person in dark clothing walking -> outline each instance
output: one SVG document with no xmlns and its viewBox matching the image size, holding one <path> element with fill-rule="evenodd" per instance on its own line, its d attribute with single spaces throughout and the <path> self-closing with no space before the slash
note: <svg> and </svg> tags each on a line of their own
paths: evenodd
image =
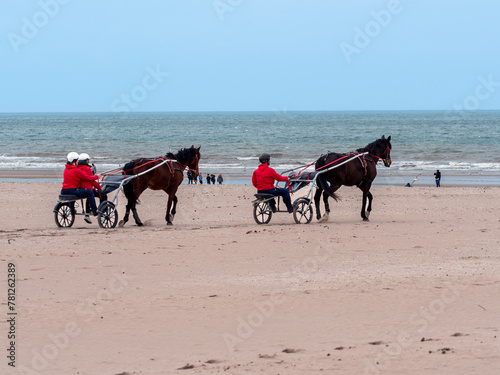
<svg viewBox="0 0 500 375">
<path fill-rule="evenodd" d="M 437 171 L 434 173 L 436 185 L 436 187 L 440 187 L 441 173 L 439 170 L 435 170 Z"/>
</svg>

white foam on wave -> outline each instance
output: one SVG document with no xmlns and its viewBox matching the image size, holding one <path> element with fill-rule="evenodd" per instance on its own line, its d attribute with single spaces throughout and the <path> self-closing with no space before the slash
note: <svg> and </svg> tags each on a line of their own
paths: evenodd
<svg viewBox="0 0 500 375">
<path fill-rule="evenodd" d="M 437 169 L 449 172 L 456 172 L 460 174 L 466 173 L 491 174 L 500 174 L 500 163 L 489 162 L 445 161 L 403 160 L 393 160 L 392 164 L 390 169 L 382 168 L 382 163 L 378 163 L 379 169 L 381 171 L 399 174 L 413 173 L 423 171 L 434 171 Z M 0 169 L 31 170 L 35 169 L 62 170 L 65 162 L 58 157 L 30 156 L 17 156 L 0 154 Z M 230 163 L 214 163 L 206 159 L 200 161 L 200 170 L 221 171 L 229 171 L 232 173 L 246 173 L 255 169 L 258 165 L 258 157 L 249 156 L 247 157 L 237 157 L 238 162 L 234 163 L 235 159 L 229 159 Z M 304 162 L 300 159 L 295 158 L 292 162 L 288 162 L 273 163 L 271 166 L 279 172 L 294 169 L 301 169 L 308 165 L 314 161 L 309 160 Z M 120 167 L 124 164 L 113 163 L 109 158 L 101 157 L 94 155 L 93 158 L 99 173 Z M 315 170 L 313 165 L 304 170 L 309 172 Z"/>
<path fill-rule="evenodd" d="M 199 169 L 246 169 L 246 167 L 241 164 L 206 164 L 200 163 L 199 165 Z"/>
<path fill-rule="evenodd" d="M 437 169 L 462 171 L 466 170 L 483 171 L 500 171 L 500 165 L 497 163 L 453 162 L 449 162 L 421 161 L 403 161 L 395 162 L 393 161 L 391 168 L 402 170 L 433 170 Z"/>
<path fill-rule="evenodd" d="M 257 160 L 260 158 L 256 156 L 254 157 L 255 156 L 251 156 L 249 157 L 237 157 L 237 160 L 245 161 L 246 160 Z"/>
</svg>

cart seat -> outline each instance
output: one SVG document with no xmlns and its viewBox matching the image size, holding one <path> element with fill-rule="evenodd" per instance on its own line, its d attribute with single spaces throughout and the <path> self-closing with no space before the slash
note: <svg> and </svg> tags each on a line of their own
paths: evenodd
<svg viewBox="0 0 500 375">
<path fill-rule="evenodd" d="M 275 197 L 273 194 L 263 193 L 258 193 L 253 195 L 259 200 L 263 200 L 268 199 Z"/>
<path fill-rule="evenodd" d="M 104 177 L 102 183 L 101 181 L 102 191 L 103 193 L 107 194 L 117 189 L 121 186 L 122 181 L 129 176 L 123 175 L 108 175 Z"/>
<path fill-rule="evenodd" d="M 71 195 L 67 194 L 68 195 L 59 195 L 59 201 L 64 202 L 69 202 L 77 200 L 82 198 L 75 195 Z"/>
</svg>

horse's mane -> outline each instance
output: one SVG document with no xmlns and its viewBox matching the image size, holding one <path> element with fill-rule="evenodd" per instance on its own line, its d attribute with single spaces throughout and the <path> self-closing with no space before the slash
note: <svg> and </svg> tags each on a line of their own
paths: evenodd
<svg viewBox="0 0 500 375">
<path fill-rule="evenodd" d="M 382 140 L 378 139 L 375 141 L 370 143 L 366 146 L 362 148 L 357 149 L 356 151 L 360 153 L 374 150 L 376 146 L 376 145 Z"/>
<path fill-rule="evenodd" d="M 347 156 L 353 154 L 353 152 L 343 153 L 339 153 L 328 151 L 326 155 L 321 155 L 316 162 L 316 169 L 323 167 L 327 162 L 329 157 L 337 157 Z M 372 153 L 379 144 L 385 141 L 388 142 L 389 147 L 392 148 L 390 145 L 390 141 L 384 138 L 380 138 L 370 143 L 366 146 L 355 150 L 354 153 L 361 153 L 368 152 Z"/>
<path fill-rule="evenodd" d="M 186 162 L 192 159 L 196 156 L 196 150 L 192 147 L 190 148 L 184 148 L 175 153 L 170 152 L 165 155 L 166 158 L 174 159 L 178 161 L 183 164 L 186 164 Z"/>
<path fill-rule="evenodd" d="M 182 164 L 186 164 L 186 162 L 192 159 L 196 156 L 196 149 L 193 147 L 189 148 L 184 148 L 175 153 L 170 152 L 163 156 L 154 158 L 141 158 L 133 160 L 124 165 L 123 170 L 127 174 L 133 174 L 132 171 L 136 166 L 147 163 L 153 161 L 164 159 L 172 159 L 177 161 Z"/>
<path fill-rule="evenodd" d="M 386 142 L 387 142 L 390 147 L 390 141 L 384 138 L 380 138 L 382 139 L 378 139 L 372 142 L 363 148 L 360 148 L 355 151 L 362 153 L 363 152 L 373 152 L 373 151 L 377 146 L 379 144 L 385 141 Z"/>
</svg>

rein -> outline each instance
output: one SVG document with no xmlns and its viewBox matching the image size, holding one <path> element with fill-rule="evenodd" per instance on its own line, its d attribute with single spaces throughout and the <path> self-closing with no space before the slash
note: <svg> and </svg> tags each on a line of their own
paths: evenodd
<svg viewBox="0 0 500 375">
<path fill-rule="evenodd" d="M 159 159 L 152 160 L 137 166 L 135 166 L 131 169 L 122 171 L 124 172 L 122 173 L 125 174 L 130 171 L 132 171 L 136 168 L 138 168 L 148 164 L 156 162 L 161 160 L 163 162 L 158 165 L 154 167 L 156 167 L 168 161 L 163 158 L 157 158 Z"/>
<path fill-rule="evenodd" d="M 348 154 L 333 161 L 315 170 L 316 171 L 318 171 L 329 166 L 330 165 L 335 163 L 343 159 L 356 155 L 357 154 L 353 152 L 349 154 Z"/>
<path fill-rule="evenodd" d="M 149 164 L 154 163 L 158 161 L 162 161 L 161 163 L 146 171 L 145 171 L 141 173 L 147 172 L 160 166 L 164 164 L 167 164 L 172 173 L 172 169 L 181 171 L 182 172 L 186 169 L 187 165 L 185 165 L 179 161 L 175 159 L 167 159 L 162 157 L 154 160 L 151 160 L 145 163 L 135 166 L 131 169 L 123 171 L 123 175 L 130 171 L 133 171 L 134 169 L 142 167 Z M 195 169 L 187 168 L 192 171 L 193 171 L 197 169 L 199 160 L 198 156 L 195 157 L 196 163 L 196 165 Z M 174 163 L 172 162 L 177 162 L 181 167 L 180 169 L 174 168 L 172 164 Z"/>
</svg>

